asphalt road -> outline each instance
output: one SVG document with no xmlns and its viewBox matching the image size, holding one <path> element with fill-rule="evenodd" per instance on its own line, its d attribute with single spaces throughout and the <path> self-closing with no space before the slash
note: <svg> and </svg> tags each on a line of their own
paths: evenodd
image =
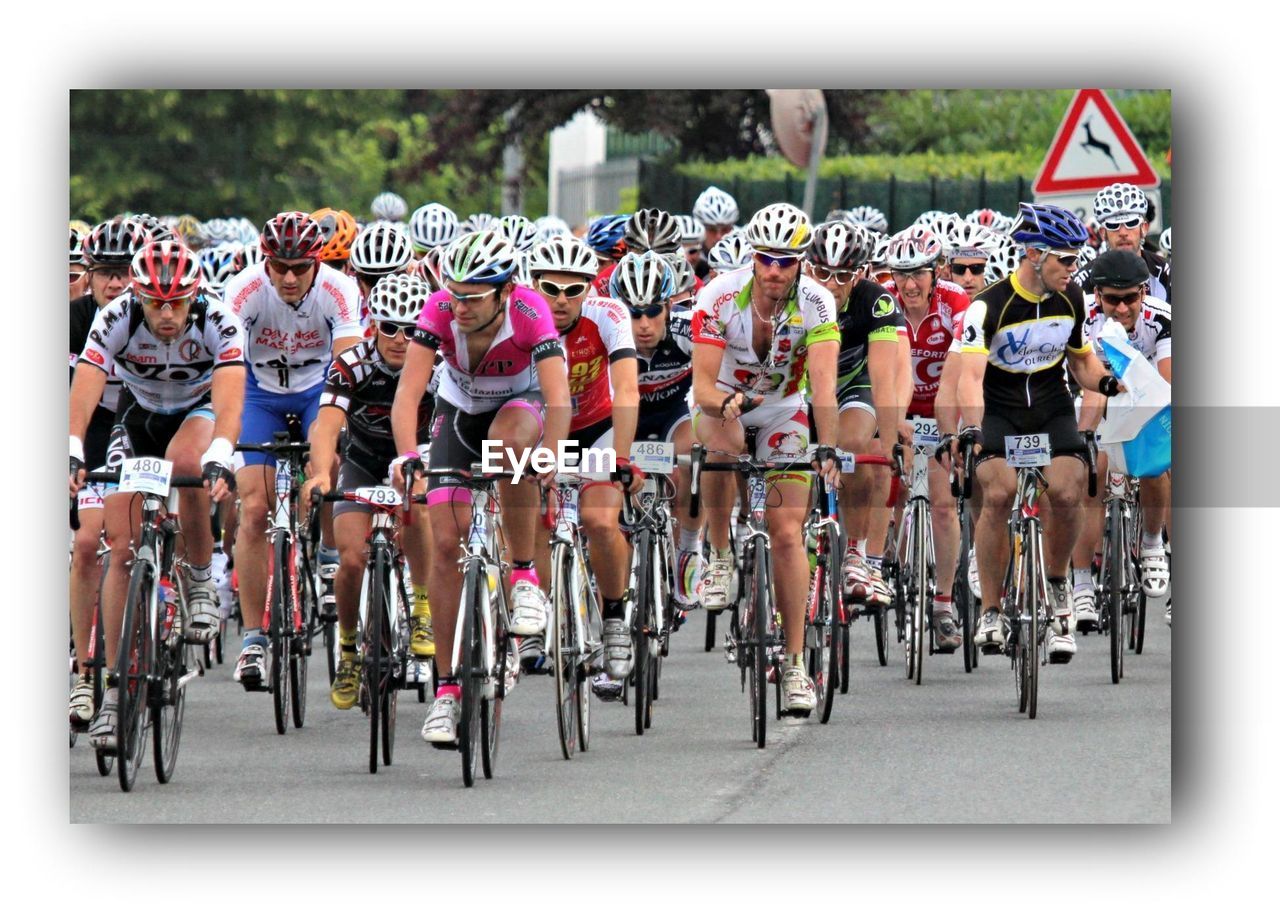
<svg viewBox="0 0 1280 913">
<path fill-rule="evenodd" d="M 458 753 L 430 748 L 418 736 L 425 709 L 409 691 L 400 696 L 394 766 L 367 773 L 368 722 L 358 709 L 340 712 L 329 704 L 324 669 L 313 661 L 306 727 L 277 736 L 267 693 L 246 694 L 231 679 L 231 665 L 216 666 L 191 685 L 178 766 L 172 783 L 160 786 L 146 763 L 133 793 L 121 794 L 115 776 L 99 778 L 84 737 L 70 751 L 70 820 L 74 822 L 216 823 L 433 823 L 896 822 L 1169 822 L 1171 802 L 1171 631 L 1153 605 L 1142 656 L 1127 655 L 1123 683 L 1111 685 L 1107 639 L 1096 634 L 1078 638 L 1080 652 L 1068 666 L 1042 666 L 1037 720 L 1018 714 L 1009 662 L 986 657 L 976 672 L 966 675 L 960 655 L 926 657 L 922 687 L 907 681 L 900 647 L 893 644 L 886 668 L 876 661 L 871 625 L 862 620 L 854 626 L 850 692 L 837 698 L 830 724 L 770 720 L 767 747 L 759 751 L 751 740 L 747 700 L 722 652 L 703 653 L 704 614 L 698 612 L 674 638 L 664 669 L 653 726 L 642 738 L 633 733 L 633 707 L 595 702 L 590 750 L 564 762 L 556 738 L 552 681 L 544 677 L 524 677 L 505 705 L 497 777 L 464 789 Z"/>
</svg>

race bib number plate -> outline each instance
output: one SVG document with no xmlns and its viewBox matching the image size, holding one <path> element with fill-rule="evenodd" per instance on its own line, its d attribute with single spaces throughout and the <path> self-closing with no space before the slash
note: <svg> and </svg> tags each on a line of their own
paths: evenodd
<svg viewBox="0 0 1280 913">
<path fill-rule="evenodd" d="M 913 418 L 912 422 L 913 426 L 913 441 L 916 446 L 935 448 L 940 440 L 937 419 L 927 418 Z"/>
<path fill-rule="evenodd" d="M 402 494 L 394 488 L 389 486 L 367 486 L 355 489 L 355 497 L 359 500 L 374 505 L 388 507 L 400 506 L 402 502 Z"/>
<path fill-rule="evenodd" d="M 851 474 L 855 472 L 856 468 L 856 462 L 854 454 L 837 449 L 837 453 L 840 461 L 842 473 L 846 473 Z"/>
<path fill-rule="evenodd" d="M 1010 467 L 1019 468 L 1049 466 L 1051 459 L 1051 454 L 1048 434 L 1040 434 L 1005 436 L 1006 461 Z"/>
<path fill-rule="evenodd" d="M 657 474 L 668 475 L 672 473 L 675 463 L 675 450 L 674 443 L 657 441 L 637 441 L 632 444 L 630 458 L 633 464 L 646 474 Z"/>
<path fill-rule="evenodd" d="M 173 463 L 159 458 L 148 457 L 125 459 L 121 465 L 121 473 L 119 491 L 126 493 L 146 493 L 164 497 L 169 494 Z"/>
</svg>

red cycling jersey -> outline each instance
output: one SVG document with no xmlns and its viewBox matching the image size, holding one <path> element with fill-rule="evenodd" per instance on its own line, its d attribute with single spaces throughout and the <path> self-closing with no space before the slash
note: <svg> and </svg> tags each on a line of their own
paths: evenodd
<svg viewBox="0 0 1280 913">
<path fill-rule="evenodd" d="M 934 402 L 938 392 L 944 360 L 949 351 L 959 351 L 959 342 L 964 323 L 964 314 L 970 303 L 968 296 L 959 285 L 945 280 L 935 280 L 934 288 L 930 296 L 929 309 L 918 324 L 913 322 L 904 305 L 902 309 L 911 350 L 913 373 L 913 396 L 909 410 L 910 415 L 934 418 Z M 894 282 L 891 280 L 884 286 L 902 303 Z"/>
<path fill-rule="evenodd" d="M 567 360 L 570 394 L 573 413 L 570 430 L 577 431 L 611 417 L 612 399 L 609 365 L 622 358 L 636 356 L 630 318 L 626 308 L 616 299 L 590 296 L 583 301 L 581 314 L 567 332 L 561 336 Z"/>
</svg>

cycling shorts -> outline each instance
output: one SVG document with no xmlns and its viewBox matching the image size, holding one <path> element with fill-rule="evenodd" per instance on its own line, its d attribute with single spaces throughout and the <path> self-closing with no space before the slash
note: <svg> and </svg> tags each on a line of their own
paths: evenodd
<svg viewBox="0 0 1280 913">
<path fill-rule="evenodd" d="M 489 430 L 494 420 L 505 409 L 523 409 L 532 413 L 538 421 L 539 435 L 536 446 L 540 446 L 545 428 L 545 400 L 537 391 L 526 391 L 503 404 L 499 409 L 473 414 L 462 411 L 442 397 L 437 397 L 430 430 L 431 446 L 429 467 L 433 469 L 468 469 L 473 463 L 482 461 L 484 440 L 489 439 Z M 461 480 L 446 476 L 434 477 L 428 479 L 427 506 L 452 501 L 471 503 L 471 490 L 460 484 Z"/>
<path fill-rule="evenodd" d="M 263 444 L 272 443 L 274 432 L 287 430 L 286 418 L 290 413 L 300 417 L 303 435 L 307 435 L 318 414 L 320 397 L 324 387 L 323 381 L 305 390 L 283 394 L 269 392 L 258 386 L 250 372 L 245 391 L 240 442 L 250 444 Z M 265 465 L 274 467 L 276 462 L 274 455 L 258 452 L 247 452 L 243 454 L 245 466 Z"/>
<path fill-rule="evenodd" d="M 143 457 L 165 458 L 167 448 L 180 427 L 189 419 L 202 419 L 213 423 L 214 415 L 208 393 L 188 411 L 175 413 L 157 413 L 146 410 L 132 396 L 126 388 L 121 394 L 119 408 L 112 431 L 106 459 L 107 468 L 118 469 L 124 459 Z"/>
<path fill-rule="evenodd" d="M 985 412 L 982 424 L 982 453 L 976 456 L 975 463 L 994 458 L 1005 459 L 1005 436 L 1046 433 L 1050 436 L 1051 457 L 1073 456 L 1087 463 L 1087 453 L 1083 438 L 1079 431 L 1074 409 L 1069 406 L 1065 411 L 1059 410 L 1046 414 L 1043 409 L 1019 409 L 1003 406 L 995 414 L 989 409 Z"/>
<path fill-rule="evenodd" d="M 660 411 L 646 413 L 642 407 L 637 425 L 635 441 L 652 440 L 673 442 L 675 430 L 683 423 L 692 419 L 685 399 L 680 398 L 669 408 Z"/>
<path fill-rule="evenodd" d="M 838 397 L 838 407 L 841 414 L 852 409 L 858 409 L 863 410 L 874 416 L 875 410 L 870 383 L 863 385 L 849 385 L 842 389 Z"/>
<path fill-rule="evenodd" d="M 384 466 L 380 474 L 372 473 L 365 467 L 353 461 L 344 461 L 338 469 L 337 490 L 346 491 L 361 487 L 374 486 L 384 486 L 388 484 L 385 477 L 388 466 Z M 345 500 L 334 502 L 333 513 L 335 517 L 348 513 L 372 514 L 373 510 L 371 506 L 357 502 Z M 420 452 L 423 452 L 426 445 L 421 445 Z"/>
<path fill-rule="evenodd" d="M 784 461 L 800 461 L 794 471 L 772 471 L 765 476 L 770 482 L 791 481 L 809 483 L 811 467 L 804 458 L 810 441 L 808 408 L 802 401 L 798 406 L 794 401 L 790 403 L 760 406 L 747 412 L 738 419 L 745 432 L 755 431 L 755 448 L 751 456 L 759 460 Z M 701 409 L 695 405 L 692 410 L 693 429 L 697 436 L 700 421 L 722 421 L 718 416 L 704 415 Z"/>
</svg>

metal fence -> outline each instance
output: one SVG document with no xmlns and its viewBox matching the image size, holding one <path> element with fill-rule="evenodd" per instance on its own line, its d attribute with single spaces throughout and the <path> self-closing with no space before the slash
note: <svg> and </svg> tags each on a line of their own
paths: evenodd
<svg viewBox="0 0 1280 913">
<path fill-rule="evenodd" d="M 625 158 L 588 166 L 560 170 L 555 177 L 558 186 L 553 193 L 555 213 L 572 226 L 584 223 L 588 217 L 620 211 L 622 192 L 636 189 L 639 179 L 641 159 Z"/>
<path fill-rule="evenodd" d="M 961 180 L 936 179 L 914 182 L 896 180 L 861 181 L 843 177 L 818 179 L 814 216 L 820 219 L 833 209 L 846 209 L 856 205 L 872 205 L 885 213 L 892 232 L 907 227 L 922 211 L 935 210 L 965 214 L 979 208 L 991 208 L 1007 214 L 1016 213 L 1018 202 L 1032 199 L 1030 178 L 1001 181 L 988 181 L 984 175 L 975 179 Z M 661 208 L 674 213 L 689 213 L 696 197 L 709 184 L 705 179 L 692 178 L 658 162 L 641 159 L 639 170 L 639 206 Z M 788 202 L 801 206 L 805 180 L 788 176 L 783 180 L 744 181 L 736 179 L 716 184 L 734 196 L 744 220 L 762 206 L 776 202 Z M 1160 188 L 1163 221 L 1166 226 L 1172 222 L 1171 181 L 1165 181 Z"/>
</svg>

